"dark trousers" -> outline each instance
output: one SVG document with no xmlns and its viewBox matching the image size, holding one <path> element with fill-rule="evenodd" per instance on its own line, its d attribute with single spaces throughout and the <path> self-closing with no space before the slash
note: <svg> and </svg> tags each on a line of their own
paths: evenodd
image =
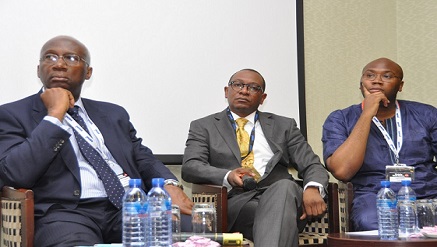
<svg viewBox="0 0 437 247">
<path fill-rule="evenodd" d="M 92 199 L 85 199 L 81 201 L 76 209 L 69 209 L 55 205 L 50 208 L 44 216 L 35 218 L 35 233 L 34 246 L 74 246 L 78 245 L 91 246 L 98 243 L 121 243 L 122 229 L 122 211 L 115 208 L 109 200 L 105 198 L 94 198 Z"/>
<path fill-rule="evenodd" d="M 372 193 L 367 193 L 362 195 L 356 195 L 353 201 L 351 217 L 350 217 L 353 224 L 353 230 L 357 231 L 361 231 L 374 230 L 378 229 L 378 221 L 376 203 L 376 194 Z"/>
<path fill-rule="evenodd" d="M 254 241 L 255 246 L 295 247 L 298 247 L 298 233 L 305 227 L 306 221 L 298 219 L 302 214 L 303 210 L 302 206 L 302 188 L 293 181 L 285 179 L 276 182 L 271 185 L 264 191 L 254 196 L 250 201 L 245 204 L 238 215 L 237 219 L 230 232 L 241 232 L 244 237 Z"/>
<path fill-rule="evenodd" d="M 46 247 L 53 246 L 91 246 L 98 243 L 122 243 L 122 210 L 116 209 L 107 198 L 93 198 L 81 200 L 77 208 L 73 209 L 67 209 L 61 206 L 52 206 L 43 217 L 35 217 L 35 233 L 34 246 L 42 246 Z M 183 215 L 181 218 L 181 225 L 182 231 L 191 231 L 191 217 Z"/>
</svg>

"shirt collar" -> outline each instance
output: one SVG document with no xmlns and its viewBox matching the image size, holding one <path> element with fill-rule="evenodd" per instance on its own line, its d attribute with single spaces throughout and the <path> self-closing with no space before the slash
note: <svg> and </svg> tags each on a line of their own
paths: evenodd
<svg viewBox="0 0 437 247">
<path fill-rule="evenodd" d="M 81 97 L 79 97 L 79 99 L 75 102 L 75 106 L 79 106 L 80 109 L 84 111 L 85 107 L 84 109 L 83 103 Z"/>
<path fill-rule="evenodd" d="M 250 123 L 254 124 L 255 115 L 256 111 L 253 112 L 247 116 L 245 117 L 244 118 L 248 120 Z M 242 117 L 239 116 L 235 113 L 231 111 L 231 113 L 234 119 L 235 120 Z"/>
</svg>

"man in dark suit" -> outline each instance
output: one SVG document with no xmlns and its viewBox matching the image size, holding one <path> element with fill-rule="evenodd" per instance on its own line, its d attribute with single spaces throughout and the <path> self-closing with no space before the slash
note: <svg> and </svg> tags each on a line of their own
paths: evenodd
<svg viewBox="0 0 437 247">
<path fill-rule="evenodd" d="M 108 195 L 113 192 L 104 183 L 101 176 L 88 160 L 76 140 L 80 128 L 68 116 L 67 111 L 78 106 L 79 114 L 85 121 L 89 137 L 95 148 L 115 175 L 114 184 L 120 187 L 123 194 L 129 178 L 141 178 L 146 191 L 151 188 L 151 179 L 155 177 L 164 177 L 167 182 L 165 186 L 175 204 L 180 206 L 182 213 L 190 214 L 192 205 L 191 201 L 178 186 L 176 178 L 163 164 L 154 157 L 150 149 L 140 143 L 143 139 L 136 137 L 136 131 L 130 121 L 128 113 L 118 105 L 81 98 L 80 95 L 83 83 L 91 77 L 90 56 L 86 47 L 76 39 L 66 36 L 58 36 L 47 41 L 42 48 L 38 72 L 38 76 L 43 84 L 43 89 L 38 93 L 18 101 L 0 106 L 0 180 L 7 186 L 31 188 L 35 195 L 35 246 L 63 246 L 92 245 L 99 243 L 121 242 L 122 219 L 120 197 L 113 202 Z"/>
<path fill-rule="evenodd" d="M 244 69 L 235 73 L 230 79 L 228 86 L 224 88 L 229 107 L 223 111 L 192 122 L 190 128 L 183 161 L 182 174 L 183 179 L 193 183 L 223 185 L 228 187 L 228 230 L 242 232 L 245 237 L 254 240 L 255 246 L 298 246 L 298 232 L 304 228 L 307 217 L 314 217 L 322 215 L 326 210 L 326 205 L 323 199 L 328 181 L 328 175 L 319 158 L 315 155 L 297 127 L 295 120 L 270 113 L 261 112 L 257 110 L 268 95 L 264 93 L 265 87 L 265 81 L 261 74 L 251 69 Z M 237 140 L 237 124 L 240 117 L 248 120 L 244 128 L 250 136 L 248 155 L 242 155 Z M 297 185 L 287 170 L 292 167 L 296 169 L 303 179 L 304 189 Z M 243 180 L 253 176 L 257 181 L 257 188 L 252 190 L 243 189 Z M 244 164 L 252 154 L 251 162 L 253 166 L 242 167 L 242 159 Z"/>
</svg>

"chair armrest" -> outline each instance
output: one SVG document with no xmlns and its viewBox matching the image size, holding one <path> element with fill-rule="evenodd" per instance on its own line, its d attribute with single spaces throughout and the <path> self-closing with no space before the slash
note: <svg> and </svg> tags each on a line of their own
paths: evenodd
<svg viewBox="0 0 437 247">
<path fill-rule="evenodd" d="M 350 216 L 352 207 L 352 202 L 354 197 L 353 184 L 350 182 L 346 182 L 338 181 L 338 187 L 340 218 L 340 232 L 354 231 L 353 230 L 353 226 L 350 220 Z"/>
<path fill-rule="evenodd" d="M 12 187 L 5 186 L 2 188 L 1 203 L 1 215 L 2 241 L 10 246 L 33 246 L 34 230 L 34 195 L 32 190 L 26 189 L 16 189 Z"/>
<path fill-rule="evenodd" d="M 336 233 L 340 232 L 340 219 L 339 221 L 340 216 L 338 215 L 340 215 L 339 211 L 340 211 L 339 201 L 338 184 L 336 183 L 329 182 L 328 187 L 328 198 L 327 202 L 328 206 L 329 230 L 329 233 Z"/>
</svg>

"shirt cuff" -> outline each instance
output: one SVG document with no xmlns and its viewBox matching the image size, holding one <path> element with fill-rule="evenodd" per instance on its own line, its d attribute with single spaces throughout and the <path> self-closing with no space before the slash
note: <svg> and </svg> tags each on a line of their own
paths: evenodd
<svg viewBox="0 0 437 247">
<path fill-rule="evenodd" d="M 42 119 L 48 121 L 58 126 L 59 127 L 60 127 L 66 131 L 67 131 L 71 128 L 68 126 L 63 124 L 58 118 L 50 116 L 46 116 Z"/>
<path fill-rule="evenodd" d="M 308 188 L 306 187 L 318 187 L 319 189 L 320 194 L 323 199 L 326 195 L 326 193 L 322 184 L 318 183 L 318 182 L 311 181 L 309 182 L 304 186 L 304 190 Z"/>
<path fill-rule="evenodd" d="M 232 184 L 231 186 L 227 179 L 228 176 L 231 171 L 228 171 L 223 180 L 223 186 L 224 186 L 226 187 L 228 192 L 232 189 Z"/>
</svg>

